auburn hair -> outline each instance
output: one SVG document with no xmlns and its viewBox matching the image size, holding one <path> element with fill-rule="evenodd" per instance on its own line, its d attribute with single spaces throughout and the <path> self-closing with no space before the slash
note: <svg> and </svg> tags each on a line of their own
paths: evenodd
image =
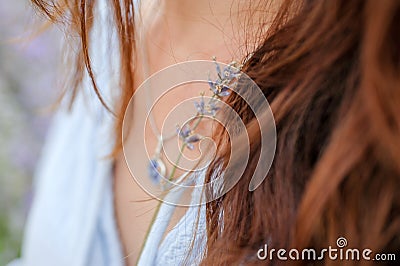
<svg viewBox="0 0 400 266">
<path fill-rule="evenodd" d="M 310 248 L 321 249 L 334 246 L 338 237 L 343 236 L 348 240 L 349 247 L 370 249 L 374 252 L 395 253 L 400 249 L 400 193 L 396 192 L 400 184 L 400 2 L 396 0 L 314 0 L 294 1 L 286 0 L 282 4 L 271 26 L 243 67 L 243 71 L 257 83 L 270 103 L 276 121 L 277 139 L 275 159 L 265 181 L 253 192 L 248 191 L 248 186 L 259 158 L 259 127 L 255 126 L 255 119 L 244 101 L 234 93 L 226 101 L 241 115 L 252 137 L 249 162 L 245 173 L 236 185 L 222 197 L 207 204 L 207 247 L 203 261 L 204 265 L 256 264 L 261 263 L 278 264 L 286 262 L 277 260 L 261 261 L 257 259 L 257 250 L 267 243 L 271 248 Z M 88 50 L 89 42 L 88 33 L 93 26 L 92 19 L 95 0 L 65 0 L 53 1 L 31 0 L 54 21 L 69 21 L 72 30 L 79 33 L 81 48 L 77 56 L 76 69 L 78 74 L 86 69 L 101 100 L 92 70 Z M 135 52 L 133 0 L 113 0 L 114 20 L 119 35 L 122 93 L 116 113 L 117 148 L 121 143 L 120 136 L 123 114 L 133 91 L 134 56 Z M 230 151 L 222 145 L 212 165 L 208 170 L 206 182 L 222 174 L 225 169 L 217 166 L 229 157 Z M 343 264 L 373 264 L 372 260 L 339 261 Z M 317 263 L 329 265 L 337 262 L 326 259 Z M 296 264 L 309 264 L 311 261 L 291 261 Z"/>
</svg>

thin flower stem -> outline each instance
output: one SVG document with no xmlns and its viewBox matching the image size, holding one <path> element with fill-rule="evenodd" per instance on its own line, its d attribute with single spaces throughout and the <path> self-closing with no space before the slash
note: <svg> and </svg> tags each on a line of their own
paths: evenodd
<svg viewBox="0 0 400 266">
<path fill-rule="evenodd" d="M 142 243 L 138 258 L 137 257 L 136 265 L 138 265 L 146 244 L 152 228 L 158 214 L 159 213 L 162 202 L 163 201 L 159 200 L 156 206 L 155 212 L 150 222 L 150 226 L 147 229 L 143 243 Z"/>
<path fill-rule="evenodd" d="M 179 154 L 177 158 L 177 160 L 176 160 L 171 173 L 168 179 L 170 181 L 172 180 L 175 174 L 177 168 L 177 164 L 178 165 L 181 158 L 183 154 L 183 152 L 186 146 L 186 142 L 185 144 L 184 142 L 180 150 Z"/>
<path fill-rule="evenodd" d="M 195 130 L 198 126 L 204 116 L 205 115 L 199 115 L 197 116 L 197 120 L 195 124 L 196 125 L 194 125 L 192 130 Z"/>
<path fill-rule="evenodd" d="M 156 207 L 155 211 L 150 222 L 150 224 L 148 228 L 147 229 L 143 243 L 141 247 L 136 265 L 138 265 L 140 258 L 142 255 L 145 245 L 146 244 L 152 228 L 159 213 L 162 202 L 162 200 L 159 200 Z M 175 174 L 176 170 L 181 158 L 182 158 L 183 152 L 186 146 L 186 143 L 183 143 L 176 161 L 172 169 L 172 171 L 168 179 L 170 181 L 172 180 Z M 200 122 L 202 118 L 202 116 L 200 116 L 197 120 L 195 125 L 192 129 L 196 129 Z"/>
</svg>

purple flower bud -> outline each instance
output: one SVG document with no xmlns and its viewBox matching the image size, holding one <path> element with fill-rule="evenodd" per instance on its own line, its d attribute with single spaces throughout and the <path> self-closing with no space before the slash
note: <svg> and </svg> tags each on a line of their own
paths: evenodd
<svg viewBox="0 0 400 266">
<path fill-rule="evenodd" d="M 188 124 L 185 124 L 182 128 L 177 125 L 177 132 L 180 138 L 185 139 L 190 135 L 192 131 L 190 127 L 189 128 Z"/>
<path fill-rule="evenodd" d="M 148 165 L 148 172 L 151 179 L 154 184 L 159 184 L 162 178 L 161 174 L 160 173 L 160 166 L 157 160 L 155 159 L 151 159 Z"/>
<path fill-rule="evenodd" d="M 197 110 L 198 114 L 203 115 L 205 114 L 205 105 L 204 98 L 203 96 L 199 102 L 195 101 L 194 104 Z"/>
<path fill-rule="evenodd" d="M 208 83 L 213 94 L 219 97 L 225 97 L 229 95 L 230 95 L 230 87 L 233 87 L 233 85 L 236 85 L 236 82 L 240 75 L 240 68 L 238 67 L 236 62 L 233 62 L 228 65 L 221 71 L 221 68 L 218 63 L 217 63 L 215 58 L 213 58 L 214 61 L 216 65 L 216 69 L 218 77 L 215 81 L 211 81 L 209 77 Z"/>
<path fill-rule="evenodd" d="M 220 109 L 217 105 L 217 101 L 215 98 L 211 98 L 207 105 L 206 103 L 205 105 L 204 97 L 202 97 L 200 101 L 193 102 L 197 110 L 199 116 L 200 115 L 204 115 L 215 116 L 217 111 Z"/>
<path fill-rule="evenodd" d="M 193 142 L 194 143 L 195 143 L 201 140 L 201 136 L 197 134 L 193 134 L 193 133 L 189 126 L 187 124 L 181 128 L 178 125 L 177 128 L 178 134 L 179 136 L 188 148 L 188 149 L 193 150 L 194 148 Z"/>
</svg>

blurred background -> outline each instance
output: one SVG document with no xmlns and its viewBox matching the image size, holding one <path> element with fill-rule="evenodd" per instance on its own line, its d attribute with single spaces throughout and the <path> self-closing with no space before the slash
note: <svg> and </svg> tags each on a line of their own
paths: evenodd
<svg viewBox="0 0 400 266">
<path fill-rule="evenodd" d="M 34 172 L 51 119 L 52 112 L 50 108 L 60 93 L 60 88 L 58 84 L 61 47 L 60 41 L 63 34 L 54 27 L 40 34 L 36 33 L 44 21 L 36 13 L 28 0 L 20 0 L 14 1 L 0 0 L 0 265 L 4 265 L 11 260 L 19 255 L 24 225 L 31 201 L 32 195 L 31 191 Z"/>
</svg>

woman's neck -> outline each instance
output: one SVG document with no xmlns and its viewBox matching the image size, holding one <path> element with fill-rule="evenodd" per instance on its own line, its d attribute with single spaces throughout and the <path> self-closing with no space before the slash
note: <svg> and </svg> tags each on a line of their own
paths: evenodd
<svg viewBox="0 0 400 266">
<path fill-rule="evenodd" d="M 244 0 L 147 0 L 143 0 L 141 10 L 144 20 L 146 34 L 151 41 L 157 43 L 157 38 L 168 40 L 165 44 L 158 43 L 166 49 L 175 50 L 182 45 L 187 47 L 192 55 L 198 51 L 202 50 L 206 52 L 211 50 L 213 54 L 220 49 L 234 49 L 233 54 L 231 59 L 236 58 L 238 61 L 241 57 L 237 48 L 242 48 L 253 43 L 253 38 L 252 33 L 258 32 L 262 18 L 262 14 L 265 18 L 265 13 L 259 12 L 251 9 L 256 9 L 258 5 Z M 176 57 L 177 53 L 171 51 Z"/>
<path fill-rule="evenodd" d="M 243 22 L 239 20 L 242 14 L 246 15 L 249 6 L 248 2 L 241 0 L 172 0 L 147 0 L 151 2 L 149 10 L 153 19 L 163 21 L 163 24 L 173 31 L 172 34 L 181 35 L 186 35 L 189 31 L 192 33 L 199 27 L 204 27 L 204 25 L 212 25 L 222 31 L 232 31 L 227 27 L 234 28 L 242 26 Z M 147 6 L 146 0 L 142 3 Z"/>
<path fill-rule="evenodd" d="M 160 0 L 160 8 L 165 16 L 169 17 L 173 17 L 176 22 L 186 23 L 192 21 L 204 20 L 211 21 L 217 19 L 225 19 L 232 18 L 239 13 L 240 9 L 244 4 L 244 0 L 198 0 L 194 1 L 188 0 L 176 0 L 172 1 L 168 0 Z"/>
</svg>

